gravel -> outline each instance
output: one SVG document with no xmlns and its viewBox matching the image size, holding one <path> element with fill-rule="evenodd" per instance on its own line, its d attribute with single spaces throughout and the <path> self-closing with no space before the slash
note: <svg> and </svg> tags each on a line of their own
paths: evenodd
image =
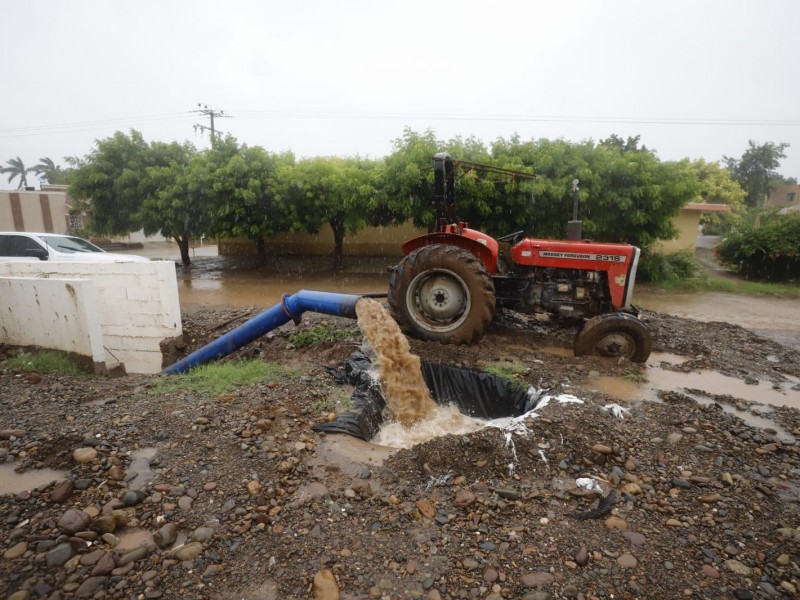
<svg viewBox="0 0 800 600">
<path fill-rule="evenodd" d="M 115 379 L 20 373 L 0 368 L 0 459 L 25 476 L 46 468 L 58 471 L 51 482 L 0 496 L 0 598 L 343 598 L 506 599 L 605 598 L 793 598 L 800 588 L 800 455 L 794 437 L 800 438 L 800 412 L 790 407 L 773 407 L 768 415 L 783 434 L 745 422 L 728 409 L 764 413 L 760 405 L 702 389 L 709 402 L 695 402 L 697 394 L 667 393 L 657 402 L 619 399 L 580 388 L 589 376 L 646 376 L 646 367 L 547 351 L 569 342 L 574 332 L 504 313 L 479 345 L 451 347 L 411 340 L 412 350 L 424 359 L 477 368 L 504 361 L 525 365 L 524 382 L 553 394 L 579 392 L 585 403 L 552 403 L 525 421 L 528 434 L 510 436 L 496 428 L 439 437 L 406 450 L 391 451 L 336 434 L 313 433 L 312 427 L 342 408 L 332 400 L 348 394 L 327 373 L 362 343 L 360 337 L 296 349 L 288 338 L 295 325 L 285 326 L 238 352 L 296 369 L 274 380 L 239 387 L 214 399 L 190 392 L 154 393 L 151 386 L 159 377 L 131 376 Z M 748 382 L 767 381 L 778 387 L 800 376 L 797 353 L 729 323 L 702 323 L 648 312 L 644 314 L 655 335 L 655 351 L 683 356 L 681 364 L 659 366 L 677 373 L 706 368 Z M 237 324 L 238 311 L 200 310 L 184 316 L 188 352 Z M 319 324 L 349 329 L 353 322 L 305 315 L 301 328 Z M 595 518 L 575 518 L 592 510 L 614 489 L 612 510 Z M 140 453 L 150 452 L 150 469 L 131 468 Z M 613 401 L 630 410 L 620 418 L 602 408 Z M 577 486 L 577 478 L 592 478 L 600 490 Z"/>
</svg>

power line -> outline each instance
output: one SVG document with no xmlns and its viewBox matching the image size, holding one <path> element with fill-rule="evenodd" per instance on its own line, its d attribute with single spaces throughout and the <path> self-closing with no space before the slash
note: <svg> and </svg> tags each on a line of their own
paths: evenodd
<svg viewBox="0 0 800 600">
<path fill-rule="evenodd" d="M 710 119 L 654 117 L 627 117 L 547 115 L 461 114 L 383 112 L 354 112 L 271 110 L 236 110 L 237 116 L 244 118 L 285 119 L 351 119 L 362 120 L 379 119 L 402 120 L 479 121 L 579 123 L 644 124 L 669 125 L 744 126 L 800 126 L 800 120 L 756 119 Z"/>
<path fill-rule="evenodd" d="M 99 120 L 70 122 L 66 123 L 7 128 L 0 128 L 0 138 L 23 137 L 38 135 L 47 135 L 106 129 L 110 127 L 129 127 L 135 124 L 154 124 L 184 121 L 192 118 L 190 112 L 184 113 L 165 113 L 161 114 L 126 117 L 121 117 Z"/>
<path fill-rule="evenodd" d="M 655 117 L 622 117 L 566 115 L 486 114 L 454 114 L 398 112 L 314 111 L 267 109 L 253 110 L 234 110 L 237 117 L 247 119 L 363 120 L 436 121 L 538 122 L 543 123 L 663 125 L 672 126 L 711 126 L 800 127 L 800 120 L 784 119 L 710 119 Z M 193 119 L 196 113 L 209 117 L 209 125 L 195 123 L 195 130 L 211 131 L 212 137 L 223 133 L 216 129 L 215 118 L 227 118 L 232 115 L 203 106 L 199 109 L 185 112 L 156 114 L 20 127 L 0 128 L 0 139 L 106 130 L 110 128 L 128 128 L 140 124 L 159 124 L 184 122 Z"/>
</svg>

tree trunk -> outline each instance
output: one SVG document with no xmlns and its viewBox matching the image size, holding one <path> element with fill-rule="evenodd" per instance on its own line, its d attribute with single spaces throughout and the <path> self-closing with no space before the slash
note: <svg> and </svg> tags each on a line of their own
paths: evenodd
<svg viewBox="0 0 800 600">
<path fill-rule="evenodd" d="M 344 266 L 343 263 L 343 243 L 345 232 L 345 227 L 343 222 L 338 220 L 333 220 L 329 222 L 333 232 L 335 245 L 334 250 L 334 259 L 333 268 L 335 272 L 342 270 Z"/>
<path fill-rule="evenodd" d="M 177 236 L 174 238 L 178 245 L 180 250 L 182 265 L 185 266 L 191 266 L 191 260 L 189 254 L 189 238 L 186 236 Z"/>
<path fill-rule="evenodd" d="M 256 242 L 257 246 L 257 252 L 258 256 L 263 258 L 266 254 L 266 249 L 265 240 L 263 236 L 259 236 Z"/>
</svg>

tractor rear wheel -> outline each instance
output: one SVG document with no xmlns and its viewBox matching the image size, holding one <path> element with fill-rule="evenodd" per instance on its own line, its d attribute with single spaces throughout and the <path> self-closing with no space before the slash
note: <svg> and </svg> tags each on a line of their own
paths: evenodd
<svg viewBox="0 0 800 600">
<path fill-rule="evenodd" d="M 454 344 L 471 343 L 480 338 L 493 318 L 495 307 L 495 295 L 492 280 L 482 263 L 468 251 L 458 247 L 442 244 L 421 247 L 405 257 L 393 272 L 389 283 L 388 302 L 391 313 L 403 331 L 417 338 Z"/>
<path fill-rule="evenodd" d="M 587 355 L 594 355 L 613 358 L 626 358 L 632 361 L 641 363 L 646 361 L 650 355 L 652 348 L 652 338 L 648 329 L 638 318 L 626 313 L 610 313 L 594 317 L 588 320 L 575 339 L 574 352 L 576 356 Z"/>
</svg>

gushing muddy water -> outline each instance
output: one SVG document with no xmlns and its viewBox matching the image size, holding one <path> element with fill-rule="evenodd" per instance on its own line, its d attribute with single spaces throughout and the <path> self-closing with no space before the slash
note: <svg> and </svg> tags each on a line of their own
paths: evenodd
<svg viewBox="0 0 800 600">
<path fill-rule="evenodd" d="M 388 408 L 398 422 L 407 427 L 432 415 L 436 406 L 431 398 L 423 377 L 419 357 L 411 353 L 408 341 L 395 321 L 387 313 L 380 303 L 370 298 L 363 298 L 357 302 L 356 307 L 359 328 L 366 337 L 377 356 L 379 373 L 383 394 Z"/>
</svg>

